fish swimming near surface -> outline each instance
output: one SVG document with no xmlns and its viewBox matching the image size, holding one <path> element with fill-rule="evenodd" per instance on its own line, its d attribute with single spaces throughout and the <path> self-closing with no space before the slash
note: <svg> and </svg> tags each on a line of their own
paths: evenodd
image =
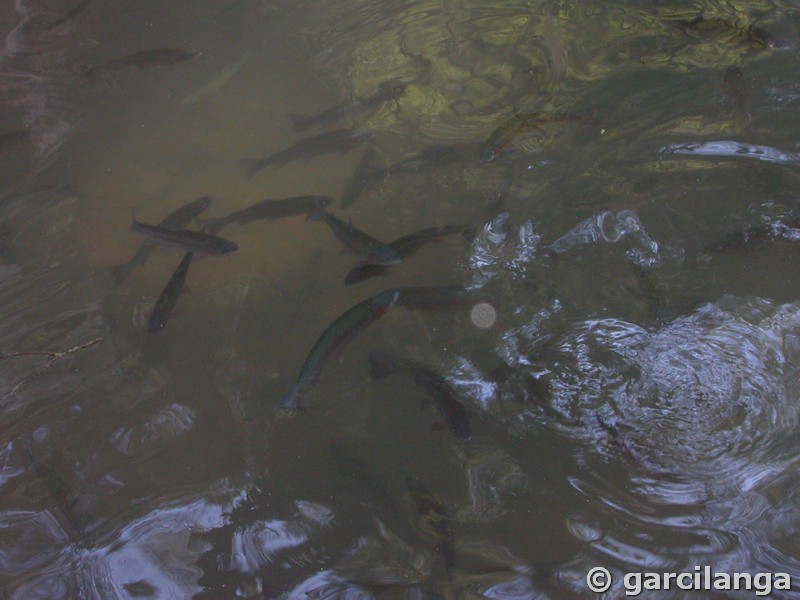
<svg viewBox="0 0 800 600">
<path fill-rule="evenodd" d="M 358 99 L 352 98 L 340 104 L 315 115 L 306 115 L 290 114 L 293 129 L 299 133 L 315 127 L 326 127 L 350 119 L 358 118 L 388 102 L 400 98 L 405 92 L 408 84 L 397 78 L 380 84 L 377 91 L 372 96 Z"/>
<path fill-rule="evenodd" d="M 478 230 L 474 227 L 454 226 L 443 226 L 424 229 L 402 237 L 387 244 L 397 252 L 403 260 L 428 243 L 441 241 L 444 236 L 460 234 L 469 240 L 473 238 Z M 374 276 L 386 276 L 390 271 L 390 266 L 370 264 L 364 265 L 359 263 L 347 274 L 344 281 L 346 285 L 358 283 Z"/>
<path fill-rule="evenodd" d="M 414 286 L 397 288 L 398 294 L 397 305 L 412 310 L 442 311 L 473 306 L 478 300 L 475 292 L 459 285 L 451 285 L 449 286 Z"/>
<path fill-rule="evenodd" d="M 455 529 L 454 522 L 444 504 L 438 499 L 416 477 L 406 476 L 406 486 L 418 516 L 420 529 L 437 542 L 437 549 L 441 555 L 444 562 L 447 575 L 450 579 L 452 571 L 455 566 Z"/>
<path fill-rule="evenodd" d="M 258 220 L 269 220 L 298 215 L 307 214 L 315 210 L 318 206 L 325 207 L 331 203 L 332 198 L 328 196 L 308 196 L 291 197 L 280 199 L 267 199 L 260 201 L 249 207 L 232 213 L 223 217 L 202 220 L 204 227 L 209 233 L 216 234 L 225 226 L 232 223 L 243 224 Z"/>
<path fill-rule="evenodd" d="M 209 233 L 180 229 L 171 229 L 138 222 L 133 215 L 130 230 L 145 236 L 155 243 L 162 245 L 174 247 L 201 256 L 220 256 L 234 253 L 238 251 L 238 245 L 231 241 Z"/>
<path fill-rule="evenodd" d="M 164 328 L 182 290 L 184 286 L 190 265 L 195 254 L 187 252 L 183 258 L 161 293 L 150 316 L 147 329 L 149 333 L 154 334 L 158 333 Z"/>
<path fill-rule="evenodd" d="M 309 215 L 309 219 L 324 222 L 330 227 L 336 238 L 340 240 L 346 247 L 361 257 L 360 265 L 394 265 L 402 261 L 402 257 L 395 249 L 358 229 L 351 222 L 346 223 L 325 210 L 319 202 L 317 206 Z"/>
<path fill-rule="evenodd" d="M 481 147 L 479 154 L 479 163 L 487 163 L 499 156 L 513 150 L 518 139 L 526 136 L 535 135 L 542 138 L 549 137 L 547 127 L 552 124 L 561 124 L 578 120 L 592 120 L 595 116 L 595 111 L 582 111 L 574 113 L 543 113 L 539 112 L 516 115 L 505 122 L 493 131 Z"/>
<path fill-rule="evenodd" d="M 348 152 L 365 142 L 374 135 L 370 132 L 359 131 L 354 129 L 340 129 L 300 140 L 288 148 L 262 159 L 244 159 L 240 161 L 246 172 L 246 180 L 250 180 L 260 171 L 264 168 L 271 165 L 282 165 L 298 159 L 333 153 L 343 154 Z"/>
<path fill-rule="evenodd" d="M 443 377 L 432 370 L 424 364 L 411 360 L 398 358 L 382 352 L 374 351 L 369 354 L 372 379 L 383 379 L 393 373 L 403 371 L 413 375 L 415 383 L 425 390 L 430 400 L 436 408 L 444 423 L 456 435 L 462 439 L 471 440 L 471 428 L 467 412 L 457 398 L 456 393 Z"/>
<path fill-rule="evenodd" d="M 93 65 L 77 65 L 77 70 L 86 77 L 90 77 L 100 73 L 119 69 L 131 66 L 141 68 L 171 65 L 188 60 L 200 54 L 199 52 L 192 52 L 176 48 L 164 48 L 141 51 L 134 54 L 114 59 L 104 63 Z"/>
<path fill-rule="evenodd" d="M 179 208 L 171 213 L 160 222 L 159 221 L 158 226 L 166 229 L 183 229 L 192 220 L 196 218 L 211 205 L 212 198 L 207 195 Z M 133 257 L 127 262 L 112 269 L 114 275 L 115 283 L 118 286 L 125 281 L 134 268 L 138 265 L 145 264 L 151 253 L 155 250 L 156 246 L 151 243 L 144 243 Z"/>
<path fill-rule="evenodd" d="M 389 289 L 365 300 L 351 308 L 335 320 L 320 336 L 306 359 L 296 382 L 280 404 L 281 408 L 293 410 L 303 409 L 305 398 L 310 388 L 316 385 L 325 364 L 341 348 L 356 337 L 371 324 L 383 316 L 396 302 L 398 295 L 397 290 Z"/>
</svg>

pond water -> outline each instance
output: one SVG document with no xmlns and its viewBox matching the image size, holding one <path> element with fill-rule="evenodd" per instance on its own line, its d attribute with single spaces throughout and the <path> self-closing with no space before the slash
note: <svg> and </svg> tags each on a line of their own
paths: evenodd
<svg viewBox="0 0 800 600">
<path fill-rule="evenodd" d="M 626 597 L 626 572 L 784 573 L 793 586 L 770 597 L 800 598 L 800 288 L 795 277 L 800 256 L 799 15 L 795 1 L 361 0 L 67 1 L 17 0 L 1 7 L 0 252 L 0 595 L 9 598 L 491 598 L 595 598 L 585 579 L 591 568 L 604 566 L 614 578 L 608 598 Z M 148 246 L 144 264 L 128 264 L 146 238 L 129 230 L 132 216 L 149 225 L 205 195 L 212 199 L 201 215 L 163 231 L 213 229 L 239 252 L 183 260 L 185 247 Z M 263 200 L 315 195 L 331 199 L 287 211 L 211 222 Z M 683 590 L 645 591 L 648 598 L 753 598 L 753 590 Z M 373 236 L 348 252 L 343 239 L 357 228 Z M 400 264 L 370 265 L 345 279 L 358 260 L 380 261 Z"/>
</svg>

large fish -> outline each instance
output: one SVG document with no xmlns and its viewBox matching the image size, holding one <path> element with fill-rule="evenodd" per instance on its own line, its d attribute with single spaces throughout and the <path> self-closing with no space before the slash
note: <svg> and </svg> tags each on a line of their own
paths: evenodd
<svg viewBox="0 0 800 600">
<path fill-rule="evenodd" d="M 343 154 L 353 149 L 372 137 L 373 133 L 349 129 L 340 129 L 300 140 L 288 148 L 262 159 L 244 159 L 240 161 L 246 172 L 246 180 L 252 179 L 259 171 L 267 166 L 284 164 L 302 158 L 331 153 Z"/>
<path fill-rule="evenodd" d="M 316 127 L 326 127 L 350 119 L 358 118 L 377 108 L 384 103 L 400 98 L 405 92 L 408 84 L 398 79 L 394 79 L 380 84 L 377 91 L 371 96 L 359 99 L 350 99 L 318 114 L 309 116 L 294 114 L 290 114 L 294 131 L 300 132 Z"/>
<path fill-rule="evenodd" d="M 167 229 L 182 229 L 192 220 L 196 218 L 209 207 L 212 201 L 211 197 L 205 196 L 179 208 L 171 213 L 160 222 L 157 226 Z M 124 264 L 117 266 L 112 269 L 117 286 L 124 282 L 133 269 L 138 265 L 145 264 L 150 255 L 155 249 L 156 246 L 150 243 L 144 243 L 130 260 Z"/>
<path fill-rule="evenodd" d="M 416 286 L 397 288 L 398 294 L 397 305 L 412 310 L 440 311 L 466 307 L 475 304 L 477 300 L 475 292 L 458 285 L 449 286 Z"/>
<path fill-rule="evenodd" d="M 223 217 L 204 220 L 203 225 L 209 233 L 215 234 L 228 224 L 235 223 L 243 224 L 258 220 L 270 220 L 297 215 L 308 214 L 320 206 L 324 208 L 330 204 L 333 198 L 326 196 L 297 196 L 281 199 L 265 199 L 247 208 L 232 213 Z"/>
<path fill-rule="evenodd" d="M 309 214 L 310 219 L 324 222 L 329 226 L 336 237 L 349 249 L 361 257 L 360 264 L 391 265 L 398 264 L 402 259 L 401 255 L 395 249 L 364 232 L 356 228 L 352 223 L 346 223 L 325 210 L 319 202 L 314 211 Z"/>
<path fill-rule="evenodd" d="M 131 66 L 141 68 L 170 65 L 188 60 L 198 55 L 198 52 L 192 52 L 175 48 L 166 48 L 162 49 L 157 49 L 141 51 L 134 54 L 114 59 L 104 63 L 93 65 L 77 65 L 78 71 L 87 77 L 103 72 L 109 71 Z"/>
<path fill-rule="evenodd" d="M 193 253 L 187 252 L 184 257 L 164 288 L 159 297 L 151 314 L 148 324 L 148 332 L 152 334 L 156 334 L 164 328 L 171 313 L 184 286 L 190 265 L 194 255 Z"/>
<path fill-rule="evenodd" d="M 132 215 L 131 231 L 145 236 L 155 243 L 176 248 L 202 256 L 208 256 L 213 255 L 218 256 L 230 254 L 238 251 L 238 245 L 233 242 L 211 234 L 183 229 L 171 229 L 139 222 Z"/>
<path fill-rule="evenodd" d="M 446 507 L 417 479 L 411 476 L 406 476 L 406 487 L 413 502 L 418 516 L 420 529 L 437 542 L 437 549 L 443 558 L 446 572 L 449 579 L 455 566 L 455 549 L 454 545 L 455 533 L 454 523 Z"/>
<path fill-rule="evenodd" d="M 445 236 L 449 235 L 460 234 L 471 240 L 477 231 L 474 227 L 452 226 L 443 226 L 424 229 L 402 237 L 388 244 L 392 248 L 404 259 L 412 254 L 425 244 L 439 241 Z M 354 284 L 375 276 L 384 276 L 388 274 L 391 266 L 371 264 L 365 265 L 359 263 L 347 274 L 344 281 L 346 285 Z"/>
<path fill-rule="evenodd" d="M 334 353 L 356 337 L 372 323 L 380 318 L 394 305 L 398 297 L 398 290 L 391 289 L 382 292 L 356 305 L 337 318 L 320 336 L 306 359 L 296 382 L 280 404 L 281 408 L 295 410 L 304 408 L 304 401 L 309 389 L 316 385 L 325 364 Z"/>
<path fill-rule="evenodd" d="M 459 437 L 465 440 L 471 439 L 471 428 L 467 412 L 458 400 L 454 391 L 444 378 L 423 364 L 412 360 L 398 358 L 382 352 L 372 351 L 369 356 L 371 367 L 371 375 L 374 380 L 386 377 L 393 373 L 403 371 L 413 375 L 415 383 L 424 389 L 439 413 L 445 425 Z"/>
</svg>

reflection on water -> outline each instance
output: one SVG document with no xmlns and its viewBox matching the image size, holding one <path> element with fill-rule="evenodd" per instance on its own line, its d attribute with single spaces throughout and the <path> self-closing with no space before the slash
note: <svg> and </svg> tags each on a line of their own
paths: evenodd
<svg viewBox="0 0 800 600">
<path fill-rule="evenodd" d="M 0 90 L 0 300 L 0 596 L 12 598 L 593 598 L 584 581 L 589 568 L 604 565 L 616 576 L 609 597 L 624 597 L 623 574 L 630 571 L 688 571 L 705 564 L 718 571 L 789 573 L 796 589 L 772 597 L 795 598 L 800 581 L 800 441 L 800 297 L 795 281 L 797 242 L 796 41 L 800 24 L 790 1 L 699 2 L 445 1 L 197 2 L 19 0 L 1 7 Z M 149 245 L 129 231 L 132 211 L 178 240 L 216 219 L 240 252 L 223 258 L 194 258 L 168 308 L 169 326 L 155 336 L 146 333 L 153 308 L 183 255 Z M 342 315 L 380 293 L 398 300 L 367 328 L 359 315 L 327 330 Z M 305 221 L 315 197 L 322 197 L 356 263 L 327 228 Z M 368 357 L 397 356 L 406 376 L 372 380 Z M 391 268 L 370 264 L 362 234 L 393 251 Z M 296 381 L 304 382 L 307 411 L 278 409 Z M 650 598 L 753 597 L 745 591 L 699 596 L 672 588 Z M 249 180 L 241 161 L 255 159 Z M 438 410 L 417 409 L 425 398 Z"/>
</svg>

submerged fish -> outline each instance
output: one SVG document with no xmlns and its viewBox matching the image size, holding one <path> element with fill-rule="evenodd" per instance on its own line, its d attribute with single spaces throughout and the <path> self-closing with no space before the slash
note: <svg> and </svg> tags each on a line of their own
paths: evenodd
<svg viewBox="0 0 800 600">
<path fill-rule="evenodd" d="M 735 66 L 726 69 L 723 81 L 723 101 L 731 107 L 732 116 L 741 119 L 745 119 L 749 123 L 751 119 L 749 108 L 749 101 L 745 79 L 742 70 Z"/>
<path fill-rule="evenodd" d="M 397 305 L 412 310 L 416 309 L 423 310 L 447 310 L 469 306 L 477 302 L 474 292 L 458 285 L 449 286 L 416 286 L 397 288 L 398 294 Z"/>
<path fill-rule="evenodd" d="M 404 94 L 408 84 L 398 79 L 394 79 L 380 84 L 376 93 L 369 97 L 358 99 L 351 98 L 340 104 L 318 114 L 309 116 L 294 114 L 290 114 L 294 131 L 301 132 L 314 127 L 326 127 L 348 119 L 357 118 L 387 102 L 399 98 Z"/>
<path fill-rule="evenodd" d="M 346 223 L 325 210 L 319 202 L 314 211 L 309 214 L 310 219 L 325 222 L 331 229 L 336 237 L 349 249 L 361 257 L 360 264 L 365 265 L 371 264 L 376 265 L 391 265 L 398 264 L 402 259 L 401 255 L 396 250 L 357 228 L 351 223 Z"/>
<path fill-rule="evenodd" d="M 741 46 L 748 50 L 758 50 L 779 47 L 779 43 L 770 33 L 748 22 L 744 19 L 727 19 L 716 17 L 706 18 L 701 15 L 691 20 L 679 20 L 674 22 L 678 28 L 686 34 L 697 39 L 706 40 L 732 46 Z"/>
<path fill-rule="evenodd" d="M 449 428 L 459 437 L 465 440 L 471 439 L 471 431 L 468 414 L 457 398 L 454 391 L 444 378 L 433 371 L 423 364 L 412 360 L 398 358 L 381 352 L 373 351 L 369 356 L 371 367 L 371 375 L 373 379 L 380 379 L 399 371 L 405 371 L 414 376 L 415 383 L 424 389 L 435 406 L 445 425 Z"/>
<path fill-rule="evenodd" d="M 244 159 L 239 161 L 246 170 L 246 180 L 250 180 L 262 169 L 267 166 L 285 164 L 294 160 L 329 153 L 343 154 L 353 149 L 371 137 L 372 133 L 348 129 L 341 129 L 302 139 L 288 148 L 262 159 Z"/>
<path fill-rule="evenodd" d="M 159 332 L 164 328 L 171 313 L 184 286 L 190 265 L 194 255 L 193 253 L 187 252 L 161 293 L 152 312 L 149 320 L 147 329 L 149 333 L 154 334 Z"/>
<path fill-rule="evenodd" d="M 443 226 L 424 229 L 397 239 L 387 245 L 396 250 L 403 260 L 415 252 L 425 244 L 440 241 L 444 236 L 456 234 L 460 234 L 470 239 L 475 235 L 476 229 L 472 227 L 452 226 Z M 386 265 L 364 264 L 357 264 L 346 276 L 344 281 L 346 285 L 354 284 L 375 276 L 384 276 L 389 273 L 390 267 Z"/>
<path fill-rule="evenodd" d="M 183 229 L 171 229 L 139 222 L 133 217 L 130 230 L 145 236 L 155 243 L 178 248 L 186 252 L 190 252 L 202 256 L 215 255 L 219 256 L 233 253 L 238 251 L 238 245 L 233 242 L 211 234 Z"/>
<path fill-rule="evenodd" d="M 160 222 L 157 226 L 167 229 L 182 229 L 193 219 L 197 217 L 209 207 L 212 201 L 211 197 L 205 196 L 179 208 L 171 213 Z M 150 255 L 155 249 L 155 245 L 148 243 L 144 243 L 133 257 L 127 262 L 112 269 L 117 287 L 122 284 L 136 265 L 145 264 Z"/>
<path fill-rule="evenodd" d="M 87 77 L 89 77 L 102 72 L 114 70 L 130 66 L 141 68 L 170 65 L 188 60 L 201 54 L 197 52 L 192 52 L 175 48 L 166 48 L 162 49 L 157 49 L 141 51 L 134 54 L 114 59 L 104 63 L 93 65 L 77 65 L 78 71 Z"/>
<path fill-rule="evenodd" d="M 251 53 L 245 53 L 240 59 L 219 74 L 206 84 L 182 100 L 182 104 L 186 105 L 198 102 L 218 92 L 244 65 L 251 57 Z"/>
<path fill-rule="evenodd" d="M 270 220 L 285 217 L 310 213 L 319 206 L 327 207 L 333 199 L 327 196 L 297 196 L 281 199 L 265 199 L 247 208 L 232 213 L 223 217 L 204 220 L 203 224 L 209 232 L 215 234 L 228 224 L 235 223 L 243 224 L 258 220 Z"/>
<path fill-rule="evenodd" d="M 448 577 L 450 577 L 455 564 L 455 550 L 454 546 L 455 532 L 454 523 L 443 503 L 439 500 L 417 479 L 411 476 L 406 476 L 406 487 L 413 502 L 419 519 L 420 528 L 438 542 L 437 548 L 443 559 Z"/>
<path fill-rule="evenodd" d="M 356 337 L 372 323 L 382 317 L 395 303 L 398 297 L 398 290 L 391 289 L 382 292 L 356 305 L 337 318 L 320 336 L 309 354 L 294 385 L 287 395 L 281 401 L 280 408 L 296 410 L 304 408 L 304 400 L 309 388 L 315 386 L 326 361 L 339 349 Z"/>
<path fill-rule="evenodd" d="M 537 112 L 535 113 L 516 115 L 495 129 L 481 147 L 479 154 L 479 163 L 485 163 L 489 162 L 498 156 L 513 150 L 515 141 L 522 136 L 534 134 L 540 137 L 548 137 L 546 126 L 555 123 L 563 123 L 578 120 L 594 118 L 594 111 L 582 111 L 575 113 L 554 113 L 550 114 Z"/>
<path fill-rule="evenodd" d="M 381 158 L 381 154 L 379 150 L 373 146 L 370 146 L 363 155 L 361 160 L 357 166 L 354 174 L 346 185 L 341 197 L 340 204 L 343 209 L 353 204 L 359 198 L 363 191 L 369 187 L 382 181 L 388 174 L 389 168 Z"/>
</svg>

